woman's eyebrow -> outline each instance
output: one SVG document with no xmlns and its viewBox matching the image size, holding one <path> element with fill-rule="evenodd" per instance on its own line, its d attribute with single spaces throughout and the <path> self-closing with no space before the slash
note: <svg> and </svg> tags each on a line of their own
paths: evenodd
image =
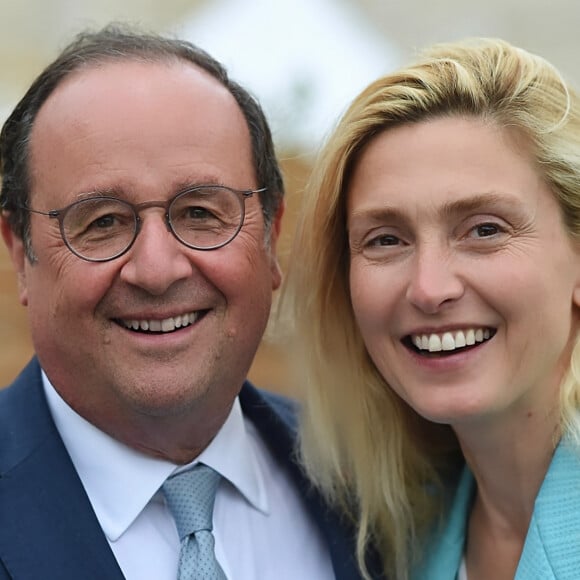
<svg viewBox="0 0 580 580">
<path fill-rule="evenodd" d="M 511 194 L 491 191 L 482 193 L 469 194 L 461 199 L 446 202 L 436 211 L 442 218 L 452 218 L 479 211 L 489 211 L 493 208 L 499 207 L 513 210 L 520 205 L 520 200 Z M 398 208 L 386 204 L 380 207 L 371 207 L 358 209 L 348 213 L 347 225 L 363 220 L 372 223 L 390 222 L 400 224 L 405 224 L 411 221 L 408 213 Z"/>
<path fill-rule="evenodd" d="M 487 211 L 493 207 L 501 207 L 509 209 L 514 209 L 520 206 L 520 201 L 513 194 L 491 191 L 488 192 L 472 194 L 462 199 L 446 202 L 440 210 L 441 215 L 445 217 L 454 217 L 468 213 L 479 211 Z"/>
<path fill-rule="evenodd" d="M 397 221 L 406 220 L 405 213 L 399 209 L 385 205 L 384 206 L 378 207 L 363 208 L 349 212 L 349 221 L 354 220 L 363 219 L 373 221 Z"/>
</svg>

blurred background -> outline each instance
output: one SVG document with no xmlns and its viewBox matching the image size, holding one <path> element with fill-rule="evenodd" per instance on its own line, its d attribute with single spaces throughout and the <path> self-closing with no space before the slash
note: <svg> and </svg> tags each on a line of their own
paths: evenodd
<svg viewBox="0 0 580 580">
<path fill-rule="evenodd" d="M 432 43 L 474 36 L 499 36 L 548 59 L 577 87 L 580 83 L 580 2 L 576 0 L 393 0 L 0 0 L 0 123 L 2 123 L 37 74 L 81 28 L 97 28 L 111 21 L 128 21 L 153 31 L 181 36 L 205 48 L 228 67 L 231 75 L 258 96 L 271 122 L 289 193 L 279 254 L 285 267 L 297 206 L 316 151 L 349 101 L 370 81 L 409 60 L 418 51 Z M 18 304 L 15 279 L 5 249 L 0 243 L 0 386 L 11 381 L 32 355 L 25 309 Z M 292 395 L 292 380 L 282 345 L 272 331 L 265 337 L 250 375 L 259 386 Z"/>
</svg>

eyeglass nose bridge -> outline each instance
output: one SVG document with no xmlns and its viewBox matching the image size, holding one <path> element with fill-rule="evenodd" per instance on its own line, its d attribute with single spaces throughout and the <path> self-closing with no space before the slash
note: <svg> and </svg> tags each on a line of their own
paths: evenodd
<svg viewBox="0 0 580 580">
<path fill-rule="evenodd" d="M 164 210 L 164 219 L 166 230 L 170 233 L 180 242 L 181 241 L 174 230 L 171 223 L 169 211 L 173 200 L 167 201 L 160 201 L 153 200 L 145 202 L 137 204 L 131 205 L 135 216 L 135 231 L 134 238 L 131 244 L 131 247 L 142 229 L 143 220 L 141 216 L 141 212 L 146 209 L 154 208 L 156 207 Z"/>
</svg>

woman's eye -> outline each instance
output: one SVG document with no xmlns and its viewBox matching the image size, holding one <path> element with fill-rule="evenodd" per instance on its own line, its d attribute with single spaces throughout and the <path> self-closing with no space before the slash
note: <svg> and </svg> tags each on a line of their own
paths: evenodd
<svg viewBox="0 0 580 580">
<path fill-rule="evenodd" d="M 380 235 L 370 240 L 367 245 L 372 247 L 385 246 L 394 246 L 399 244 L 400 240 L 396 236 L 390 235 Z"/>
<path fill-rule="evenodd" d="M 503 231 L 499 225 L 494 223 L 484 223 L 478 225 L 471 230 L 471 234 L 473 237 L 482 238 L 493 236 Z"/>
</svg>

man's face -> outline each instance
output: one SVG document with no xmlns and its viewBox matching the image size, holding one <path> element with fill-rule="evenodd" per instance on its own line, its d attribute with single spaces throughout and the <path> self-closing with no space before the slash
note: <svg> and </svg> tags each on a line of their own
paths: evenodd
<svg viewBox="0 0 580 580">
<path fill-rule="evenodd" d="M 264 330 L 271 306 L 271 293 L 281 282 L 274 251 L 280 215 L 276 219 L 268 245 L 258 195 L 245 200 L 246 214 L 242 230 L 229 245 L 213 251 L 195 251 L 179 243 L 166 228 L 162 208 L 149 208 L 142 213 L 143 225 L 137 240 L 127 254 L 108 262 L 91 263 L 74 256 L 62 242 L 57 220 L 31 213 L 32 246 L 38 261 L 32 265 L 22 257 L 21 242 L 5 232 L 19 273 L 21 302 L 28 307 L 34 346 L 46 374 L 64 399 L 78 412 L 104 430 L 118 435 L 121 424 L 149 417 L 187 417 L 220 423 L 243 382 Z M 143 63 L 127 61 L 106 64 L 76 73 L 58 87 L 41 109 L 32 132 L 30 147 L 31 208 L 44 211 L 66 207 L 89 192 L 100 192 L 137 204 L 152 200 L 167 200 L 188 185 L 219 184 L 242 190 L 257 188 L 248 128 L 235 100 L 215 79 L 188 63 Z M 193 323 L 166 333 L 128 329 L 132 322 L 162 321 L 176 317 Z"/>
</svg>

